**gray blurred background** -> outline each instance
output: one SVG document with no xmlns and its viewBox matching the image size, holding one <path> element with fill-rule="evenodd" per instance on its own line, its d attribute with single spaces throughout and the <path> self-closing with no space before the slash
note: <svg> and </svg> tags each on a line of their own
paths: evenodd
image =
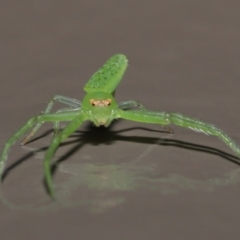
<svg viewBox="0 0 240 240">
<path fill-rule="evenodd" d="M 83 87 L 92 74 L 112 55 L 118 53 L 126 54 L 129 59 L 129 67 L 116 93 L 117 101 L 132 99 L 139 100 L 151 110 L 179 112 L 214 124 L 230 135 L 240 145 L 238 98 L 239 100 L 240 54 L 239 46 L 240 34 L 239 1 L 230 0 L 188 1 L 167 0 L 155 1 L 96 1 L 24 0 L 20 1 L 8 0 L 0 3 L 0 137 L 1 148 L 14 131 L 21 127 L 27 119 L 43 111 L 48 100 L 56 93 L 81 100 L 84 95 Z M 239 239 L 240 202 L 240 173 L 238 160 L 227 146 L 216 138 L 173 126 L 174 136 L 157 126 L 117 120 L 109 129 L 97 129 L 86 123 L 58 149 L 53 161 L 61 161 L 53 175 L 57 199 L 53 202 L 47 194 L 43 181 L 42 160 L 52 136 L 52 124 L 45 124 L 34 140 L 23 148 L 17 143 L 11 150 L 8 161 L 8 171 L 0 190 L 0 239 L 58 239 L 111 240 L 200 239 Z"/>
</svg>

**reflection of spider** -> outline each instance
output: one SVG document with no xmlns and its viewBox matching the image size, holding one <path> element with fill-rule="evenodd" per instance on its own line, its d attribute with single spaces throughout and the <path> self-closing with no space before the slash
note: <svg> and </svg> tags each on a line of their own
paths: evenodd
<svg viewBox="0 0 240 240">
<path fill-rule="evenodd" d="M 167 113 L 163 112 L 149 111 L 141 104 L 136 101 L 132 100 L 121 102 L 117 104 L 114 98 L 114 92 L 122 77 L 127 67 L 127 57 L 121 54 L 117 54 L 110 58 L 92 77 L 85 86 L 84 89 L 87 93 L 82 102 L 71 98 L 57 95 L 52 98 L 43 114 L 33 117 L 8 140 L 4 147 L 0 161 L 0 174 L 2 174 L 9 149 L 25 132 L 34 127 L 21 143 L 22 145 L 26 144 L 33 135 L 34 135 L 44 122 L 53 122 L 54 126 L 55 135 L 46 153 L 44 163 L 44 170 L 47 186 L 50 194 L 53 198 L 54 193 L 52 183 L 52 178 L 50 168 L 50 162 L 59 144 L 75 131 L 77 130 L 84 121 L 89 120 L 93 122 L 96 127 L 102 125 L 106 127 L 115 119 L 121 118 L 133 121 L 139 122 L 159 124 L 165 127 L 171 123 L 210 135 L 216 136 L 226 143 L 237 155 L 240 155 L 240 149 L 231 138 L 213 125 L 193 119 L 177 113 Z M 68 105 L 69 108 L 60 109 L 55 113 L 49 113 L 55 101 Z M 69 121 L 69 123 L 63 130 L 59 131 L 59 121 Z M 127 110 L 133 107 L 138 107 L 138 110 Z M 167 127 L 170 131 L 172 130 Z"/>
</svg>

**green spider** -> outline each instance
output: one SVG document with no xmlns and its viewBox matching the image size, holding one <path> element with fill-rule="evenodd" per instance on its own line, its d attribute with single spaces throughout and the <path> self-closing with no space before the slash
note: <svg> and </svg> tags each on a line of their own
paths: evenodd
<svg viewBox="0 0 240 240">
<path fill-rule="evenodd" d="M 117 103 L 114 97 L 114 93 L 117 86 L 121 80 L 126 70 L 128 63 L 126 56 L 122 54 L 116 54 L 109 59 L 90 79 L 84 87 L 86 94 L 82 102 L 72 98 L 56 95 L 49 102 L 43 114 L 38 115 L 29 119 L 24 126 L 19 129 L 6 143 L 3 150 L 0 161 L 0 178 L 2 175 L 10 147 L 22 136 L 33 127 L 32 131 L 25 137 L 21 144 L 22 145 L 26 144 L 35 133 L 36 133 L 43 123 L 48 122 L 53 122 L 53 126 L 55 135 L 46 153 L 44 161 L 44 171 L 47 187 L 50 195 L 54 198 L 54 193 L 51 172 L 51 166 L 50 162 L 59 144 L 80 127 L 84 121 L 89 120 L 93 122 L 95 126 L 103 126 L 108 127 L 113 120 L 122 118 L 133 121 L 146 123 L 157 124 L 166 127 L 171 123 L 182 127 L 189 128 L 195 131 L 204 133 L 210 135 L 216 136 L 223 141 L 240 157 L 240 149 L 230 137 L 213 125 L 176 113 L 168 113 L 164 112 L 148 111 L 143 105 L 136 101 L 132 100 Z M 50 112 L 55 101 L 68 105 L 69 107 L 58 110 L 55 114 Z M 59 132 L 59 121 L 70 121 L 64 129 Z M 136 106 L 138 110 L 128 110 Z"/>
</svg>

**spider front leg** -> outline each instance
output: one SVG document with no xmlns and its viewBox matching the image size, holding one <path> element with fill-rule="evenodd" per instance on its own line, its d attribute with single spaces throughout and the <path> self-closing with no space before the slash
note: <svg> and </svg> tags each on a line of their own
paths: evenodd
<svg viewBox="0 0 240 240">
<path fill-rule="evenodd" d="M 66 110 L 67 109 L 67 111 L 72 111 L 76 109 L 80 111 L 81 103 L 79 100 L 63 96 L 59 95 L 55 95 L 49 102 L 43 114 L 49 114 L 55 102 L 59 102 L 70 106 L 70 108 L 69 108 L 65 108 L 65 111 L 63 111 L 63 109 L 58 110 L 57 113 L 61 112 L 66 112 Z M 41 127 L 42 123 L 43 122 L 38 122 L 29 134 L 22 140 L 21 145 L 25 145 L 39 129 Z M 56 121 L 55 125 L 54 123 L 54 132 L 57 132 L 59 129 L 59 121 Z"/>
<path fill-rule="evenodd" d="M 14 143 L 23 135 L 36 124 L 47 122 L 64 121 L 71 121 L 74 117 L 78 115 L 78 113 L 76 112 L 69 112 L 65 113 L 45 114 L 39 115 L 28 120 L 19 130 L 15 132 L 11 138 L 7 141 L 2 152 L 0 160 L 0 179 L 2 175 L 9 150 Z"/>
<path fill-rule="evenodd" d="M 68 108 L 64 108 L 57 110 L 56 113 L 64 113 L 76 111 L 80 111 L 81 108 L 74 108 L 76 109 Z M 55 136 L 59 131 L 60 129 L 60 123 L 59 121 L 55 121 L 54 123 L 53 121 L 53 128 Z"/>
<path fill-rule="evenodd" d="M 54 136 L 54 137 L 46 153 L 44 161 L 44 171 L 47 188 L 51 197 L 54 198 L 54 193 L 52 181 L 50 162 L 54 154 L 60 143 L 64 140 L 75 131 L 78 129 L 83 122 L 85 120 L 86 120 L 84 112 L 81 112 L 77 114 L 77 115 L 61 132 Z"/>
<path fill-rule="evenodd" d="M 121 118 L 139 122 L 141 122 L 159 124 L 163 126 L 166 126 L 172 123 L 173 124 L 183 127 L 191 129 L 198 132 L 201 132 L 208 135 L 212 135 L 217 137 L 220 139 L 235 152 L 237 156 L 240 156 L 240 149 L 234 141 L 226 134 L 215 126 L 211 124 L 203 122 L 197 119 L 190 118 L 181 114 L 175 113 L 156 112 L 152 111 L 134 111 L 136 110 L 128 111 L 123 111 L 119 109 L 118 112 L 118 116 Z"/>
<path fill-rule="evenodd" d="M 137 107 L 139 108 L 139 111 L 147 111 L 147 109 L 144 105 L 137 101 L 133 100 L 127 100 L 129 101 L 124 101 L 119 103 L 118 106 L 120 109 L 130 111 L 127 109 Z M 163 126 L 162 126 L 164 130 L 166 130 L 168 133 L 173 134 L 174 132 L 172 128 L 166 125 L 165 125 Z"/>
</svg>

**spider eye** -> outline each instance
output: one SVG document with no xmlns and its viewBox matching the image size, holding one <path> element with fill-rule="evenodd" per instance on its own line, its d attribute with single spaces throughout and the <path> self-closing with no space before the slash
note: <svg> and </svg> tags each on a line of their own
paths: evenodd
<svg viewBox="0 0 240 240">
<path fill-rule="evenodd" d="M 99 99 L 101 100 L 97 99 L 90 99 L 90 104 L 93 106 L 102 107 L 106 107 L 111 105 L 111 103 L 112 99 Z"/>
</svg>

